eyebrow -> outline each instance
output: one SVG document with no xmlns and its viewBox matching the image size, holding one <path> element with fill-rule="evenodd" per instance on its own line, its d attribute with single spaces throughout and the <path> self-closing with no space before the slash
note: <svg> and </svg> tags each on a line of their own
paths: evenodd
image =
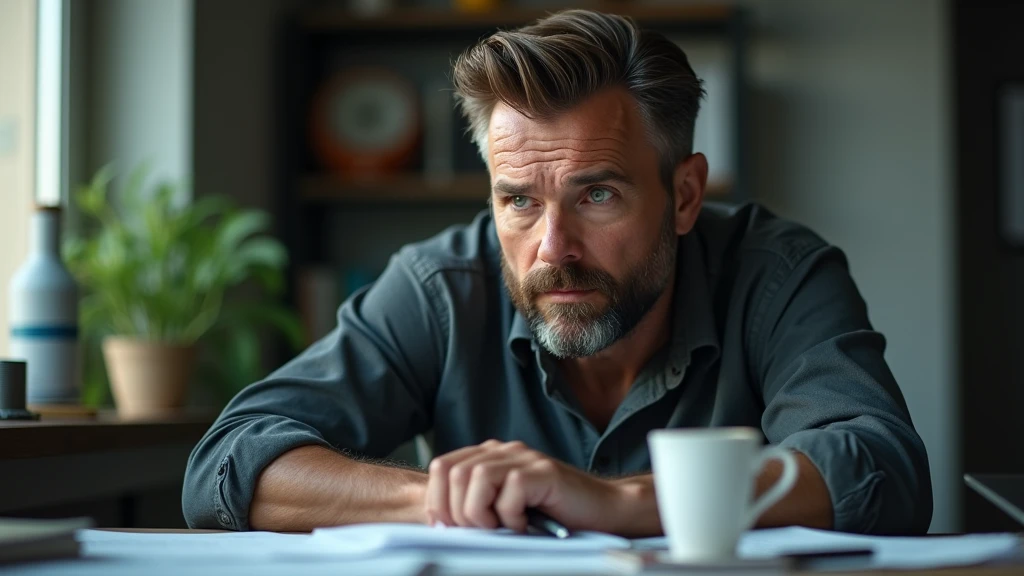
<svg viewBox="0 0 1024 576">
<path fill-rule="evenodd" d="M 568 178 L 568 185 L 575 187 L 584 187 L 607 182 L 616 182 L 632 186 L 633 182 L 630 178 L 614 170 L 608 169 L 573 175 Z"/>
<path fill-rule="evenodd" d="M 568 178 L 568 184 L 573 187 L 584 187 L 607 182 L 615 182 L 631 186 L 633 182 L 630 178 L 614 170 L 606 169 L 597 171 L 573 175 Z M 509 196 L 527 195 L 532 188 L 530 184 L 515 184 L 501 179 L 493 185 L 493 193 Z"/>
<path fill-rule="evenodd" d="M 525 195 L 530 191 L 531 187 L 529 184 L 516 184 L 502 180 L 494 183 L 493 188 L 494 193 L 509 196 L 514 196 Z"/>
</svg>

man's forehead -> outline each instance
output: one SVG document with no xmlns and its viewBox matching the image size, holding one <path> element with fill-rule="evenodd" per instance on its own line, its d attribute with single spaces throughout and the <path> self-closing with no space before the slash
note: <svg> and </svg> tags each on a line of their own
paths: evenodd
<svg viewBox="0 0 1024 576">
<path fill-rule="evenodd" d="M 608 89 L 592 96 L 579 105 L 552 118 L 532 119 L 500 101 L 493 110 L 489 125 L 489 141 L 492 152 L 517 150 L 529 145 L 543 148 L 564 145 L 579 149 L 599 149 L 628 144 L 633 130 L 638 128 L 639 116 L 632 98 L 624 89 Z"/>
</svg>

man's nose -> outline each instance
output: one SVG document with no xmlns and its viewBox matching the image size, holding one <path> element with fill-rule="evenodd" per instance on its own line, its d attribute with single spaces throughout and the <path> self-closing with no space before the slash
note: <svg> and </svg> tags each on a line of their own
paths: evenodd
<svg viewBox="0 0 1024 576">
<path fill-rule="evenodd" d="M 545 216 L 545 227 L 538 253 L 538 258 L 549 265 L 558 267 L 578 261 L 582 256 L 582 244 L 578 230 L 573 222 L 558 209 L 547 212 Z"/>
</svg>

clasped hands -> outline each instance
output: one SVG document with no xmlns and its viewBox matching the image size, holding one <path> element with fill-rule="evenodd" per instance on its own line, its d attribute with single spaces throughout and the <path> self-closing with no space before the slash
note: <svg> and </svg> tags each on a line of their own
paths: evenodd
<svg viewBox="0 0 1024 576">
<path fill-rule="evenodd" d="M 522 532 L 527 528 L 526 508 L 535 508 L 546 513 L 572 530 L 594 530 L 621 534 L 623 514 L 629 510 L 629 501 L 634 495 L 628 483 L 593 476 L 529 448 L 521 442 L 502 442 L 490 440 L 481 444 L 460 449 L 434 459 L 429 466 L 429 477 L 424 499 L 427 524 L 489 528 L 505 527 Z"/>
</svg>

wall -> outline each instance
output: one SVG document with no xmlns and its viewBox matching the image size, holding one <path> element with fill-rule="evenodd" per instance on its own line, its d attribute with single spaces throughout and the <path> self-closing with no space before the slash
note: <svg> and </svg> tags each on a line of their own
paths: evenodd
<svg viewBox="0 0 1024 576">
<path fill-rule="evenodd" d="M 273 161 L 275 130 L 273 119 L 276 89 L 274 83 L 277 34 L 281 18 L 290 4 L 285 0 L 219 0 L 215 2 L 197 2 L 195 6 L 194 66 L 195 116 L 194 134 L 195 188 L 197 194 L 227 193 L 249 206 L 271 209 L 273 205 L 274 166 Z"/>
<path fill-rule="evenodd" d="M 87 148 L 77 152 L 86 155 L 87 173 L 114 160 L 122 172 L 130 170 L 140 162 L 149 162 L 155 178 L 188 179 L 192 174 L 193 6 L 192 0 L 162 0 L 158 2 L 140 2 L 136 0 L 91 0 L 85 18 L 89 18 L 89 67 Z"/>
<path fill-rule="evenodd" d="M 0 3 L 0 86 L 4 86 L 0 93 L 0 296 L 0 358 L 8 355 L 8 311 L 7 290 L 10 279 L 24 260 L 28 250 L 29 218 L 33 203 L 35 142 L 34 133 L 36 0 L 6 0 Z"/>
<path fill-rule="evenodd" d="M 894 3 L 877 0 L 747 0 L 755 30 L 752 48 L 753 159 L 755 196 L 777 211 L 807 224 L 846 251 L 856 280 L 869 305 L 872 322 L 889 338 L 887 358 L 903 389 L 916 425 L 929 448 L 936 502 L 933 530 L 948 531 L 959 528 L 959 487 L 958 428 L 954 405 L 957 364 L 953 299 L 954 256 L 950 182 L 947 2 L 916 0 Z M 232 193 L 250 204 L 272 209 L 273 66 L 275 19 L 283 13 L 283 2 L 199 2 L 196 7 L 196 188 Z"/>
</svg>

